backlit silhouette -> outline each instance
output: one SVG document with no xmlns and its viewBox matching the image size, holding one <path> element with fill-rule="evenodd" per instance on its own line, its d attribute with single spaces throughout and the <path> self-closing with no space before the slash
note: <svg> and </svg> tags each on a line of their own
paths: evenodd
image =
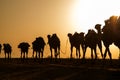
<svg viewBox="0 0 120 80">
<path fill-rule="evenodd" d="M 80 44 L 84 53 L 84 33 L 82 31 L 80 34 L 76 32 L 75 32 L 73 36 L 71 33 L 68 33 L 68 35 L 70 43 L 70 48 L 71 52 L 70 56 L 72 59 L 73 55 L 72 57 L 73 49 L 74 46 L 76 49 L 76 57 L 79 58 L 80 58 L 81 54 L 80 56 Z"/>
<path fill-rule="evenodd" d="M 116 16 L 114 20 L 114 30 L 113 28 L 114 32 L 114 43 L 119 49 L 119 60 L 120 58 L 120 16 L 118 17 Z M 116 20 L 116 21 L 115 22 L 115 20 Z"/>
<path fill-rule="evenodd" d="M 21 58 L 28 58 L 28 50 L 30 46 L 29 43 L 25 42 L 23 42 L 19 44 L 18 47 L 19 48 L 21 49 Z"/>
<path fill-rule="evenodd" d="M 103 32 L 103 43 L 104 43 L 106 50 L 105 48 L 104 59 L 106 58 L 107 51 L 108 53 L 108 54 L 111 60 L 112 58 L 112 57 L 109 47 L 114 41 L 115 36 L 114 35 L 115 32 L 114 32 L 116 25 L 115 26 L 117 18 L 116 16 L 112 16 L 107 20 L 105 20 L 105 25 L 104 25 L 102 30 Z"/>
<path fill-rule="evenodd" d="M 33 59 L 34 57 L 34 52 L 36 52 L 36 58 L 40 57 L 38 58 L 42 57 L 43 59 L 43 55 L 45 43 L 44 39 L 42 37 L 38 37 L 37 39 L 36 37 L 36 40 L 32 42 L 33 54 Z M 40 56 L 40 54 L 41 54 L 41 55 Z"/>
<path fill-rule="evenodd" d="M 91 49 L 91 58 L 93 59 L 94 58 L 93 53 L 93 49 L 95 54 L 95 59 L 97 59 L 96 47 L 98 42 L 97 39 L 97 34 L 94 30 L 90 29 L 89 29 L 87 34 L 85 36 L 85 51 L 83 56 L 83 60 L 85 58 L 85 54 L 86 54 L 87 47 L 90 47 Z"/>
<path fill-rule="evenodd" d="M 54 49 L 54 54 L 56 59 L 59 54 L 59 59 L 60 57 L 60 40 L 56 34 L 51 35 L 53 36 L 49 35 L 47 35 L 48 39 L 48 43 L 50 47 L 51 54 L 51 58 L 53 58 L 52 49 Z"/>
<path fill-rule="evenodd" d="M 102 45 L 102 35 L 101 24 L 96 24 L 95 27 L 96 31 L 97 29 L 97 33 L 98 43 L 97 44 L 100 50 L 102 58 L 103 58 Z"/>
<path fill-rule="evenodd" d="M 6 54 L 7 56 L 8 54 L 8 58 L 11 58 L 12 48 L 10 44 L 6 43 L 7 44 L 3 44 L 4 49 L 3 47 L 3 49 L 5 54 L 5 58 L 7 58 Z"/>
</svg>

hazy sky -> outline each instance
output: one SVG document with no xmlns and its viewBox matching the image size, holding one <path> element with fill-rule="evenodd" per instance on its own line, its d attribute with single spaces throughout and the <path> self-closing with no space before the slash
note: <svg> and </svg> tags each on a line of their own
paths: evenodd
<svg viewBox="0 0 120 80">
<path fill-rule="evenodd" d="M 45 40 L 47 44 L 47 34 L 58 33 L 56 34 L 60 37 L 62 48 L 61 46 L 62 51 L 66 51 L 65 46 L 67 38 L 67 33 L 70 32 L 74 33 L 75 31 L 79 32 L 83 31 L 87 31 L 90 28 L 94 28 L 94 25 L 98 23 L 103 23 L 105 19 L 109 18 L 109 16 L 119 14 L 120 12 L 120 7 L 118 3 L 119 0 L 0 0 L 0 43 L 9 43 L 12 45 L 13 49 L 13 54 L 11 54 L 15 57 L 20 55 L 19 48 L 18 50 L 17 46 L 19 43 L 24 41 L 29 42 L 30 46 L 33 40 L 34 41 L 36 37 L 41 36 L 45 39 Z M 67 52 L 66 54 L 62 54 L 62 56 L 67 57 L 69 57 L 69 42 L 67 45 Z M 49 52 L 49 46 L 47 45 L 45 50 L 47 50 L 45 52 L 47 56 L 50 55 Z M 116 54 L 118 55 L 118 49 L 116 48 L 112 48 L 112 50 L 113 52 L 117 50 Z M 30 51 L 32 51 L 31 49 L 30 47 Z"/>
</svg>

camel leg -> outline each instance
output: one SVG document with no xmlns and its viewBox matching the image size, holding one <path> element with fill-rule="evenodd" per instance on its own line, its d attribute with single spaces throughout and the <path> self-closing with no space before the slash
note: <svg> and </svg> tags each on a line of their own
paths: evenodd
<svg viewBox="0 0 120 80">
<path fill-rule="evenodd" d="M 119 60 L 120 58 L 120 47 L 119 49 Z"/>
<path fill-rule="evenodd" d="M 56 59 L 57 57 L 57 49 L 58 48 L 54 49 L 54 53 Z"/>
<path fill-rule="evenodd" d="M 91 57 L 93 60 L 93 49 L 91 49 Z"/>
<path fill-rule="evenodd" d="M 59 59 L 60 57 L 60 51 L 59 53 Z"/>
<path fill-rule="evenodd" d="M 9 55 L 10 53 L 8 51 L 8 58 L 9 60 Z"/>
<path fill-rule="evenodd" d="M 1 54 L 1 50 L 2 50 L 0 47 L 0 52 Z"/>
<path fill-rule="evenodd" d="M 58 48 L 58 53 L 60 59 L 60 48 Z"/>
<path fill-rule="evenodd" d="M 42 50 L 42 59 L 44 55 L 44 47 Z"/>
<path fill-rule="evenodd" d="M 11 52 L 10 50 L 9 56 L 11 59 Z"/>
<path fill-rule="evenodd" d="M 73 46 L 71 46 L 71 51 L 70 58 L 72 58 Z"/>
<path fill-rule="evenodd" d="M 32 57 L 34 58 L 34 51 L 33 49 L 33 53 Z"/>
<path fill-rule="evenodd" d="M 78 52 L 77 54 L 78 50 L 76 47 L 76 56 L 78 59 Z"/>
<path fill-rule="evenodd" d="M 35 57 L 37 58 L 38 51 L 36 51 L 36 53 Z"/>
<path fill-rule="evenodd" d="M 21 59 L 22 57 L 22 50 L 21 52 Z"/>
<path fill-rule="evenodd" d="M 43 49 L 41 52 L 41 58 L 43 58 Z"/>
<path fill-rule="evenodd" d="M 23 55 L 24 53 L 23 58 L 25 58 L 25 52 L 24 51 Z"/>
<path fill-rule="evenodd" d="M 78 50 L 79 56 L 79 60 L 81 55 L 80 52 L 80 47 Z"/>
<path fill-rule="evenodd" d="M 40 58 L 40 52 L 39 50 L 38 54 L 39 60 Z"/>
<path fill-rule="evenodd" d="M 11 52 L 8 53 L 8 58 L 11 58 Z"/>
<path fill-rule="evenodd" d="M 82 43 L 81 48 L 82 46 L 83 55 L 84 53 L 84 45 Z"/>
<path fill-rule="evenodd" d="M 103 58 L 102 46 L 101 42 L 97 44 L 99 45 L 98 46 L 100 50 L 102 58 Z"/>
<path fill-rule="evenodd" d="M 52 59 L 53 57 L 52 52 L 52 48 L 50 48 L 51 56 Z"/>
<path fill-rule="evenodd" d="M 26 58 L 28 58 L 28 52 L 26 52 Z"/>
<path fill-rule="evenodd" d="M 95 59 L 97 59 L 97 55 L 96 48 L 94 50 L 95 55 Z"/>
<path fill-rule="evenodd" d="M 106 47 L 103 59 L 107 58 L 106 57 L 107 51 L 107 47 Z"/>
<path fill-rule="evenodd" d="M 83 55 L 83 59 L 85 59 L 86 49 L 87 51 L 87 47 L 86 45 L 84 51 Z"/>
<path fill-rule="evenodd" d="M 112 60 L 112 56 L 109 48 L 108 49 L 108 54 L 110 58 L 110 60 Z"/>
</svg>

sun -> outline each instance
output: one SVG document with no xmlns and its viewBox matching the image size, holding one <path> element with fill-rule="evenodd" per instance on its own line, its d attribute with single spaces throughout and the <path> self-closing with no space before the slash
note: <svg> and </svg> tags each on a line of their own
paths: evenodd
<svg viewBox="0 0 120 80">
<path fill-rule="evenodd" d="M 88 30 L 89 29 L 93 28 L 91 29 L 93 29 L 95 25 L 99 23 L 100 24 L 104 25 L 104 20 L 108 19 L 110 16 L 115 15 L 119 16 L 120 12 L 120 9 L 119 0 L 76 0 L 76 2 L 75 2 L 71 11 L 72 19 L 71 19 L 73 24 L 74 30 L 78 32 L 80 32 L 81 31 L 86 33 Z"/>
</svg>

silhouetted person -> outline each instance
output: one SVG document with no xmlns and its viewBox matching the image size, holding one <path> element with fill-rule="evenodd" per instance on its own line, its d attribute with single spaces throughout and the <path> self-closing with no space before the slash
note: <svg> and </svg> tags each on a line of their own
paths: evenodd
<svg viewBox="0 0 120 80">
<path fill-rule="evenodd" d="M 34 52 L 36 52 L 36 58 L 40 57 L 38 58 L 42 57 L 43 59 L 43 55 L 45 43 L 44 39 L 42 37 L 38 37 L 37 39 L 36 37 L 36 40 L 32 42 L 33 54 L 33 59 L 34 57 Z M 41 54 L 41 55 L 40 56 L 40 54 Z"/>
<path fill-rule="evenodd" d="M 3 47 L 3 49 L 5 54 L 5 58 L 7 58 L 6 55 L 8 55 L 8 58 L 11 58 L 12 49 L 11 45 L 7 43 L 8 44 L 3 44 L 4 49 Z"/>
<path fill-rule="evenodd" d="M 105 25 L 104 25 L 102 30 L 103 32 L 103 42 L 105 46 L 106 50 L 105 48 L 104 59 L 106 58 L 107 51 L 108 53 L 108 54 L 111 60 L 112 58 L 112 57 L 109 47 L 114 41 L 115 39 L 114 33 L 115 33 L 114 29 L 115 31 L 116 18 L 117 20 L 116 16 L 112 16 L 107 20 L 105 20 Z"/>
<path fill-rule="evenodd" d="M 91 58 L 93 59 L 94 58 L 93 55 L 93 49 L 95 54 L 95 59 L 97 59 L 96 47 L 97 45 L 97 34 L 94 30 L 90 29 L 89 29 L 87 34 L 85 36 L 85 51 L 83 57 L 84 60 L 85 58 L 85 56 L 87 48 L 88 46 L 91 50 Z"/>
<path fill-rule="evenodd" d="M 59 59 L 60 57 L 60 40 L 56 34 L 51 35 L 53 36 L 49 35 L 47 35 L 48 41 L 48 43 L 50 47 L 51 54 L 51 58 L 53 58 L 52 51 L 53 48 L 54 50 L 54 54 L 56 59 L 59 54 Z"/>
<path fill-rule="evenodd" d="M 80 34 L 76 32 L 75 32 L 73 36 L 71 33 L 68 33 L 68 35 L 71 47 L 70 45 L 70 48 L 71 52 L 70 57 L 72 58 L 73 47 L 77 48 L 76 49 L 76 57 L 79 58 L 80 58 L 81 54 L 80 56 L 80 44 L 84 53 L 84 33 L 82 31 Z"/>
<path fill-rule="evenodd" d="M 1 43 L 0 46 L 0 52 L 1 54 L 2 47 Z"/>
<path fill-rule="evenodd" d="M 21 49 L 21 58 L 28 58 L 28 50 L 30 46 L 29 43 L 25 42 L 23 42 L 19 44 L 18 47 L 19 48 Z M 23 55 L 22 56 L 22 54 L 23 54 Z"/>
<path fill-rule="evenodd" d="M 97 24 L 96 23 L 95 28 L 97 31 L 97 32 L 98 44 L 97 42 L 98 47 L 100 50 L 102 58 L 103 58 L 102 45 L 102 33 L 101 24 Z"/>
</svg>

